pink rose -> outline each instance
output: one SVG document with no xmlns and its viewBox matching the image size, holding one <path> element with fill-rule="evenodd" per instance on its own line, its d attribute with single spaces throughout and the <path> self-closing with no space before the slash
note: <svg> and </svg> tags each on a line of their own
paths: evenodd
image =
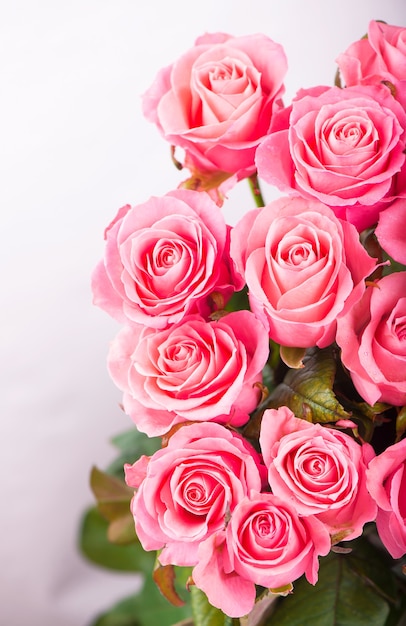
<svg viewBox="0 0 406 626">
<path fill-rule="evenodd" d="M 210 535 L 224 527 L 227 515 L 233 511 L 239 501 L 253 489 L 260 492 L 262 484 L 259 455 L 241 436 L 216 423 L 205 422 L 183 426 L 171 436 L 167 447 L 161 449 L 149 458 L 144 456 L 131 466 L 127 464 L 125 468 L 127 484 L 137 490 L 131 505 L 138 537 L 145 551 L 163 549 L 159 556 L 160 563 L 188 566 L 197 564 L 197 552 L 199 544 Z"/>
<path fill-rule="evenodd" d="M 396 98 L 406 107 L 406 28 L 387 24 L 372 20 L 369 25 L 367 37 L 353 43 L 349 47 L 344 53 L 340 54 L 336 60 L 342 77 L 347 86 L 362 84 L 371 84 L 388 83 Z"/>
<path fill-rule="evenodd" d="M 406 438 L 385 450 L 370 462 L 367 471 L 367 486 L 378 507 L 376 522 L 378 533 L 383 543 L 393 558 L 400 558 L 406 554 Z"/>
<path fill-rule="evenodd" d="M 355 386 L 362 398 L 371 405 L 379 401 L 400 406 L 406 404 L 406 272 L 397 272 L 384 277 L 373 286 L 368 287 L 362 299 L 344 316 L 338 320 L 337 342 L 341 349 L 341 361 L 349 371 Z"/>
<path fill-rule="evenodd" d="M 210 420 L 240 426 L 247 421 L 249 413 L 256 408 L 261 393 L 257 383 L 262 383 L 262 370 L 269 356 L 269 345 L 268 334 L 262 323 L 249 311 L 239 311 L 228 314 L 217 321 L 207 322 L 198 315 L 185 317 L 181 322 L 162 331 L 140 326 L 124 327 L 111 344 L 108 360 L 109 371 L 116 385 L 124 391 L 123 404 L 125 412 L 131 416 L 139 429 L 151 436 L 161 435 L 169 431 L 172 426 L 185 420 L 198 421 Z"/>
<path fill-rule="evenodd" d="M 268 469 L 268 479 L 272 492 L 281 498 L 291 502 L 300 515 L 314 515 L 324 523 L 333 537 L 349 540 L 361 535 L 365 523 L 374 520 L 376 515 L 376 506 L 367 489 L 365 472 L 368 462 L 374 455 L 372 447 L 368 444 L 359 445 L 353 438 L 338 430 L 311 423 L 296 417 L 288 407 L 281 407 L 277 410 L 269 409 L 264 412 L 260 434 L 260 444 L 265 464 Z"/>
<path fill-rule="evenodd" d="M 337 219 L 331 209 L 317 201 L 311 201 L 300 198 L 280 198 L 263 208 L 247 212 L 231 233 L 231 255 L 248 286 L 250 306 L 254 313 L 268 325 L 271 338 L 282 345 L 297 347 L 326 346 L 334 342 L 337 317 L 341 315 L 360 298 L 365 288 L 364 280 L 374 269 L 375 261 L 370 258 L 360 243 L 357 231 L 351 224 Z"/>
<path fill-rule="evenodd" d="M 180 321 L 188 313 L 197 309 L 214 290 L 230 294 L 234 289 L 228 253 L 228 233 L 226 224 L 218 208 L 206 193 L 183 190 L 176 190 L 162 197 L 153 197 L 145 203 L 134 207 L 124 206 L 106 230 L 106 241 L 105 256 L 95 269 L 92 279 L 94 302 L 120 322 L 135 322 L 158 328 Z"/>
<path fill-rule="evenodd" d="M 260 139 L 268 132 L 274 110 L 281 106 L 280 99 L 284 91 L 283 82 L 287 69 L 287 61 L 282 47 L 262 34 L 236 37 L 221 33 L 203 35 L 197 40 L 195 46 L 179 58 L 177 62 L 161 70 L 143 100 L 144 113 L 149 120 L 155 123 L 167 141 L 186 150 L 186 166 L 203 172 L 219 171 L 236 174 L 240 179 L 255 172 L 254 153 Z"/>
<path fill-rule="evenodd" d="M 396 261 L 402 264 L 406 265 L 406 199 L 402 198 L 397 200 L 386 209 L 380 212 L 378 224 L 375 230 L 375 234 L 382 248 Z"/>
<path fill-rule="evenodd" d="M 326 554 L 330 551 L 331 543 L 329 533 L 316 517 L 299 517 L 293 504 L 270 493 L 255 494 L 251 493 L 249 498 L 245 497 L 233 511 L 226 530 L 210 537 L 200 545 L 198 551 L 199 561 L 193 571 L 193 579 L 195 584 L 207 594 L 210 603 L 232 617 L 240 617 L 248 613 L 254 605 L 256 593 L 255 585 L 275 589 L 287 586 L 304 574 L 311 584 L 316 584 L 318 577 L 318 557 Z"/>
<path fill-rule="evenodd" d="M 405 162 L 406 114 L 403 108 L 391 95 L 390 91 L 384 86 L 357 86 L 344 89 L 320 87 L 300 91 L 289 110 L 279 115 L 270 134 L 266 137 L 257 150 L 256 159 L 259 175 L 266 181 L 275 185 L 283 191 L 317 199 L 331 207 L 338 217 L 350 221 L 361 231 L 377 222 L 379 211 L 396 198 L 405 196 L 405 171 L 401 172 Z"/>
</svg>

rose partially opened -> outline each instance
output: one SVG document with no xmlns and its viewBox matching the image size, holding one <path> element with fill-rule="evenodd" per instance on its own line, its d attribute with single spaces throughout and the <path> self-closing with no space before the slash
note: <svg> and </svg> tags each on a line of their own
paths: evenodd
<svg viewBox="0 0 406 626">
<path fill-rule="evenodd" d="M 337 317 L 341 315 L 360 298 L 365 288 L 364 279 L 374 270 L 375 262 L 366 252 L 360 243 L 357 231 L 352 225 L 336 218 L 332 210 L 321 203 L 300 198 L 281 198 L 260 209 L 249 211 L 231 232 L 231 254 L 239 272 L 243 275 L 248 286 L 251 309 L 268 325 L 270 337 L 282 345 L 295 347 L 326 346 L 334 342 Z"/>
<path fill-rule="evenodd" d="M 314 515 L 325 524 L 332 536 L 349 540 L 361 535 L 364 523 L 375 520 L 376 506 L 366 487 L 366 468 L 368 463 L 374 456 L 373 448 L 368 444 L 360 445 L 348 435 L 337 430 L 308 422 L 295 416 L 289 408 L 283 406 L 278 409 L 269 409 L 264 412 L 261 426 L 260 443 L 264 461 L 268 469 L 268 479 L 272 492 L 292 503 L 300 515 Z"/>
<path fill-rule="evenodd" d="M 340 69 L 340 72 L 346 86 L 361 84 L 386 84 L 397 99 L 406 107 L 406 28 L 385 23 L 381 21 L 372 20 L 369 24 L 367 36 L 351 44 L 345 52 L 339 55 L 336 60 Z"/>
<path fill-rule="evenodd" d="M 163 328 L 182 319 L 186 314 L 208 306 L 207 301 L 213 292 L 222 293 L 226 299 L 238 286 L 230 272 L 230 262 L 228 248 L 228 229 L 218 208 L 207 194 L 185 190 L 175 190 L 162 197 L 153 197 L 143 204 L 132 207 L 127 205 L 121 209 L 106 231 L 105 257 L 97 266 L 92 277 L 92 286 L 95 303 L 119 321 L 126 323 L 135 322 L 158 328 Z"/>
<path fill-rule="evenodd" d="M 356 225 L 359 231 L 375 224 L 380 211 L 398 197 L 404 197 L 406 184 L 404 167 L 405 161 L 406 114 L 403 108 L 392 96 L 385 86 L 361 86 L 343 89 L 320 87 L 299 91 L 289 110 L 278 115 L 271 132 L 260 145 L 255 156 L 259 175 L 266 181 L 275 185 L 283 191 L 310 198 L 316 198 L 332 208 L 338 217 L 345 219 Z"/>
<path fill-rule="evenodd" d="M 186 150 L 186 166 L 202 172 L 224 172 L 229 175 L 237 174 L 238 180 L 255 172 L 254 155 L 259 141 L 269 130 L 274 110 L 281 107 L 280 99 L 284 91 L 283 82 L 287 68 L 287 61 L 282 47 L 262 34 L 240 37 L 234 37 L 221 33 L 203 35 L 197 40 L 195 46 L 179 58 L 177 62 L 161 70 L 143 100 L 144 113 L 148 119 L 156 124 L 166 140 Z"/>
<path fill-rule="evenodd" d="M 211 536 L 201 544 L 198 551 L 199 561 L 193 571 L 193 579 L 196 585 L 206 593 L 211 604 L 219 608 L 229 616 L 240 617 L 248 613 L 253 607 L 256 595 L 255 586 L 274 589 L 289 588 L 292 583 L 304 574 L 311 584 L 316 584 L 318 577 L 318 557 L 326 554 L 330 551 L 331 543 L 329 533 L 320 521 L 312 516 L 304 517 L 298 515 L 293 504 L 270 493 L 257 494 L 252 491 L 249 496 L 242 499 L 234 510 L 226 530 Z"/>
<path fill-rule="evenodd" d="M 110 374 L 120 389 L 124 391 L 123 408 L 132 418 L 139 429 L 151 436 L 161 435 L 169 431 L 172 426 L 185 420 L 194 421 L 210 420 L 240 426 L 248 420 L 248 414 L 257 406 L 261 393 L 257 383 L 262 383 L 262 370 L 269 356 L 268 334 L 260 321 L 250 311 L 235 311 L 215 321 L 206 321 L 199 315 L 188 316 L 180 323 L 161 330 L 137 326 L 125 327 L 111 344 L 108 361 Z"/>
<path fill-rule="evenodd" d="M 338 321 L 337 342 L 341 348 L 341 359 L 350 373 L 355 386 L 362 397 L 371 405 L 379 401 L 401 406 L 406 404 L 406 272 L 402 271 L 385 276 L 372 286 L 369 286 L 359 303 Z"/>
</svg>

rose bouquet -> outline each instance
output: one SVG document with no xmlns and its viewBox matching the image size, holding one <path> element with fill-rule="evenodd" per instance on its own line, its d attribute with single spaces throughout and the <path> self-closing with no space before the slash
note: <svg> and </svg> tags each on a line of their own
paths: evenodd
<svg viewBox="0 0 406 626">
<path fill-rule="evenodd" d="M 137 427 L 115 439 L 121 455 L 107 471 L 92 470 L 91 483 L 99 506 L 86 515 L 82 530 L 83 552 L 101 564 L 144 573 L 145 589 L 98 620 L 96 625 L 119 624 L 271 625 L 300 624 L 396 625 L 405 621 L 406 476 L 406 28 L 371 21 L 367 35 L 339 55 L 336 84 L 300 90 L 289 105 L 283 102 L 287 61 L 282 47 L 264 35 L 234 37 L 221 33 L 204 35 L 175 63 L 161 70 L 143 99 L 144 112 L 170 144 L 174 163 L 190 173 L 179 188 L 134 206 L 123 206 L 105 231 L 105 254 L 91 277 L 94 302 L 123 325 L 107 354 L 110 376 L 123 393 L 122 407 Z M 226 223 L 221 208 L 231 187 L 244 178 L 249 181 L 255 203 L 233 227 Z M 259 179 L 279 188 L 281 196 L 268 204 L 263 200 Z"/>
</svg>

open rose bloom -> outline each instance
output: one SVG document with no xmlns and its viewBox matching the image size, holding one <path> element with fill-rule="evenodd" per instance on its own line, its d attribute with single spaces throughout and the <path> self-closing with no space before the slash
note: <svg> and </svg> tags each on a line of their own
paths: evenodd
<svg viewBox="0 0 406 626">
<path fill-rule="evenodd" d="M 174 425 L 186 421 L 215 421 L 241 427 L 248 419 L 248 414 L 257 406 L 260 396 L 259 383 L 262 383 L 262 372 L 269 354 L 267 331 L 260 321 L 249 311 L 237 311 L 217 321 L 206 321 L 199 315 L 187 316 L 182 322 L 160 331 L 140 326 L 126 327 L 121 331 L 111 346 L 108 363 L 111 376 L 115 382 L 124 392 L 123 403 L 124 409 L 133 419 L 139 429 L 150 436 L 163 435 Z"/>
<path fill-rule="evenodd" d="M 107 353 L 108 374 L 122 393 L 122 408 L 143 436 L 133 456 L 125 444 L 125 485 L 109 479 L 102 493 L 101 511 L 108 492 L 109 533 L 124 545 L 132 531 L 145 551 L 157 552 L 154 578 L 163 594 L 178 606 L 181 602 L 173 582 L 177 568 L 187 568 L 188 585 L 197 612 L 208 606 L 216 624 L 224 624 L 224 614 L 247 625 L 298 623 L 297 613 L 290 621 L 289 594 L 294 593 L 306 624 L 320 623 L 313 588 L 327 589 L 323 572 L 340 571 L 340 579 L 328 584 L 328 593 L 337 594 L 334 606 L 351 607 L 355 601 L 365 601 L 350 626 L 387 626 L 365 611 L 376 602 L 393 602 L 377 573 L 387 566 L 387 558 L 402 559 L 406 553 L 406 198 L 405 28 L 371 22 L 367 38 L 354 43 L 337 59 L 345 87 L 316 86 L 300 90 L 290 104 L 282 104 L 287 63 L 283 48 L 264 35 L 234 37 L 221 33 L 203 35 L 176 62 L 161 70 L 144 96 L 142 109 L 173 148 L 181 148 L 193 178 L 167 194 L 122 207 L 105 230 L 105 251 L 92 276 L 93 301 L 122 325 Z M 227 224 L 216 199 L 233 184 L 248 176 L 255 199 L 233 226 Z M 280 197 L 267 204 L 261 194 L 260 179 L 279 187 Z M 264 622 L 257 606 L 277 599 L 275 620 Z M 392 609 L 387 603 L 380 610 L 385 619 Z M 394 605 L 402 607 L 400 594 Z"/>
<path fill-rule="evenodd" d="M 406 107 L 406 28 L 372 20 L 369 25 L 367 36 L 351 44 L 346 51 L 340 54 L 336 60 L 342 77 L 346 86 L 361 84 L 386 84 L 396 98 Z"/>
<path fill-rule="evenodd" d="M 284 90 L 283 83 L 287 69 L 286 57 L 282 47 L 263 35 L 235 37 L 222 33 L 202 35 L 193 47 L 178 59 L 176 63 L 161 70 L 150 88 L 144 96 L 143 107 L 146 117 L 155 124 L 168 142 L 185 150 L 187 168 L 203 173 L 220 171 L 229 175 L 235 174 L 239 180 L 255 172 L 254 162 L 255 150 L 261 138 L 268 133 L 274 111 L 282 106 L 281 100 Z"/>
<path fill-rule="evenodd" d="M 275 201 L 261 209 L 252 210 L 246 214 L 233 230 L 231 237 L 231 254 L 248 287 L 251 308 L 269 329 L 269 335 L 275 341 L 283 345 L 297 347 L 326 346 L 334 342 L 337 319 L 360 298 L 365 288 L 364 279 L 374 270 L 375 262 L 360 244 L 357 231 L 351 224 L 337 219 L 331 209 L 319 202 L 296 198 L 285 197 Z"/>
<path fill-rule="evenodd" d="M 332 208 L 338 217 L 345 219 L 354 224 L 360 231 L 374 224 L 377 220 L 379 213 L 398 197 L 406 197 L 405 168 L 406 112 L 383 85 L 376 86 L 362 85 L 341 89 L 334 87 L 316 87 L 298 92 L 289 110 L 280 113 L 274 123 L 272 131 L 262 142 L 256 154 L 256 161 L 260 177 L 283 191 L 308 198 L 316 198 Z"/>
</svg>

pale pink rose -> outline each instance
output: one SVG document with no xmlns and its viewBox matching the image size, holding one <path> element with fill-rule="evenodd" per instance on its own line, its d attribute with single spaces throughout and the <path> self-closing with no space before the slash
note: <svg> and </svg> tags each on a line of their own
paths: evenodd
<svg viewBox="0 0 406 626">
<path fill-rule="evenodd" d="M 182 55 L 175 63 L 161 70 L 143 100 L 143 112 L 149 120 L 155 123 L 165 139 L 173 145 L 183 148 L 186 153 L 186 167 L 203 172 L 220 171 L 237 175 L 238 180 L 255 172 L 254 155 L 259 140 L 268 133 L 274 110 L 281 107 L 281 97 L 284 91 L 283 82 L 287 69 L 286 57 L 282 47 L 262 34 L 235 37 L 222 33 L 204 35 L 197 40 L 195 46 Z"/>
<path fill-rule="evenodd" d="M 379 536 L 386 548 L 393 558 L 400 558 L 406 554 L 406 438 L 385 450 L 370 462 L 367 471 L 367 485 L 372 497 L 377 501 L 378 509 L 376 523 Z"/>
<path fill-rule="evenodd" d="M 239 272 L 243 275 L 248 286 L 250 306 L 254 313 L 268 325 L 270 337 L 280 344 L 294 347 L 327 346 L 335 340 L 336 319 L 360 298 L 365 288 L 364 279 L 374 270 L 375 262 L 360 244 L 358 234 L 354 226 L 335 217 L 332 210 L 318 201 L 285 197 L 272 202 L 265 207 L 246 213 L 231 233 L 231 255 Z"/>
<path fill-rule="evenodd" d="M 406 199 L 402 199 L 397 200 L 386 209 L 380 212 L 378 224 L 375 230 L 375 234 L 382 248 L 396 261 L 402 264 L 406 265 Z"/>
<path fill-rule="evenodd" d="M 264 412 L 260 434 L 260 444 L 265 464 L 268 468 L 268 479 L 272 492 L 281 498 L 291 502 L 300 515 L 314 515 L 324 523 L 333 537 L 349 540 L 361 535 L 365 523 L 374 520 L 376 515 L 376 505 L 366 487 L 366 466 L 375 453 L 369 444 L 360 445 L 348 435 L 335 429 L 308 422 L 295 416 L 289 408 L 281 407 L 277 410 L 269 409 Z"/>
<path fill-rule="evenodd" d="M 405 168 L 406 112 L 383 85 L 349 87 L 345 89 L 320 87 L 300 91 L 288 110 L 277 116 L 271 132 L 261 143 L 255 155 L 259 176 L 285 192 L 319 200 L 332 208 L 338 217 L 351 221 L 359 231 L 375 224 L 381 210 L 398 197 L 406 197 Z"/>
<path fill-rule="evenodd" d="M 162 331 L 140 326 L 126 327 L 121 330 L 111 345 L 108 358 L 109 371 L 116 385 L 124 391 L 123 408 L 133 419 L 139 430 L 151 436 L 161 435 L 169 431 L 172 426 L 185 420 L 202 421 L 212 420 L 234 426 L 241 426 L 247 421 L 249 413 L 255 409 L 262 394 L 257 383 L 262 383 L 262 370 L 269 356 L 269 345 L 268 334 L 262 323 L 249 311 L 235 311 L 215 321 L 206 321 L 198 315 L 188 316 L 181 322 Z"/>
<path fill-rule="evenodd" d="M 345 84 L 349 86 L 360 84 L 372 84 L 387 83 L 396 98 L 406 107 L 406 28 L 372 20 L 369 25 L 367 37 L 352 43 L 344 53 L 340 54 L 336 60 Z"/>
<path fill-rule="evenodd" d="M 211 605 L 215 606 L 231 617 L 241 617 L 251 610 L 255 601 L 255 584 L 267 588 L 276 589 L 289 585 L 304 574 L 309 582 L 314 585 L 318 579 L 318 557 L 326 555 L 330 550 L 331 544 L 330 535 L 322 523 L 315 517 L 299 517 L 293 504 L 270 493 L 252 494 L 244 498 L 235 508 L 225 531 L 209 538 L 198 547 L 199 562 L 193 570 L 193 579 L 196 585 L 205 592 Z"/>
<path fill-rule="evenodd" d="M 134 207 L 124 206 L 105 232 L 106 243 L 104 259 L 97 265 L 92 277 L 94 302 L 120 322 L 133 322 L 159 328 L 178 322 L 188 313 L 205 304 L 211 293 L 215 291 L 230 295 L 233 290 L 242 288 L 233 284 L 234 278 L 230 273 L 230 263 L 228 250 L 229 233 L 223 217 L 215 204 L 207 194 L 185 190 L 176 190 L 162 197 L 153 197 L 143 204 Z"/>
<path fill-rule="evenodd" d="M 125 465 L 126 483 L 137 490 L 131 504 L 137 535 L 145 551 L 163 549 L 159 556 L 160 563 L 188 566 L 197 564 L 197 552 L 199 544 L 210 535 L 224 527 L 227 516 L 233 511 L 239 501 L 252 490 L 260 491 L 263 477 L 258 454 L 241 436 L 216 423 L 204 422 L 197 424 L 189 424 L 181 427 L 170 437 L 167 447 L 161 449 L 149 458 L 143 457 L 133 465 Z"/>
<path fill-rule="evenodd" d="M 373 286 L 369 286 L 361 300 L 344 316 L 338 320 L 337 342 L 341 349 L 341 361 L 349 371 L 355 387 L 364 400 L 372 405 L 379 401 L 400 406 L 406 404 L 406 272 L 397 272 L 384 277 Z"/>
</svg>

